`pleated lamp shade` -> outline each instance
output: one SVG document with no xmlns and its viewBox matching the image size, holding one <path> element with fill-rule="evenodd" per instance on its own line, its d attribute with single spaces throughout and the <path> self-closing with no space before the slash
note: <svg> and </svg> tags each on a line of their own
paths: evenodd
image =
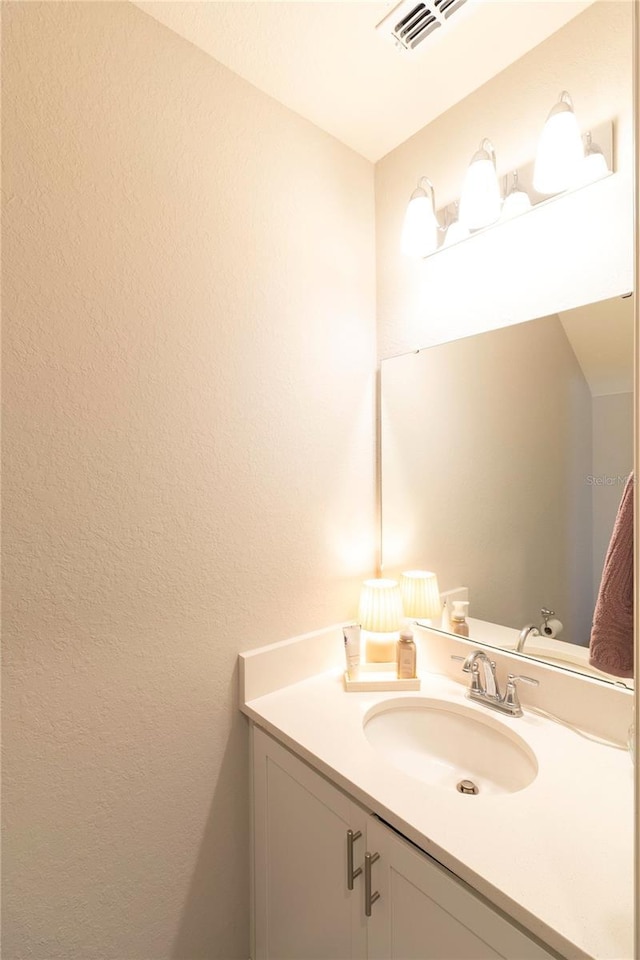
<svg viewBox="0 0 640 960">
<path fill-rule="evenodd" d="M 387 633 L 398 631 L 403 614 L 402 599 L 398 582 L 394 580 L 381 578 L 364 581 L 361 591 L 358 618 L 363 629 L 369 631 L 377 633 Z"/>
<path fill-rule="evenodd" d="M 404 616 L 414 619 L 420 618 L 429 619 L 441 616 L 441 609 L 440 594 L 436 574 L 430 571 L 412 570 L 401 573 L 400 588 L 402 597 Z"/>
</svg>

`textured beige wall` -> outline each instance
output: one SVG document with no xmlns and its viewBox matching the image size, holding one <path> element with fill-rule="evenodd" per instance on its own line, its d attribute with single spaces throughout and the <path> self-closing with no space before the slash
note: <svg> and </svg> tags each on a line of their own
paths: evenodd
<svg viewBox="0 0 640 960">
<path fill-rule="evenodd" d="M 369 163 L 259 92 L 128 3 L 7 3 L 3 12 L 5 405 L 4 874 L 4 959 L 247 958 L 248 952 L 247 728 L 237 712 L 235 663 L 238 651 L 353 616 L 358 582 L 373 569 L 374 494 L 373 439 L 374 299 L 373 168 Z"/>
<path fill-rule="evenodd" d="M 566 26 L 393 151 L 376 165 L 378 352 L 381 358 L 452 338 L 537 317 L 627 292 L 633 288 L 633 178 L 632 45 L 631 2 L 605 0 L 594 4 Z M 439 205 L 458 198 L 465 170 L 482 137 L 491 137 L 496 149 L 499 174 L 532 161 L 543 122 L 562 89 L 570 91 L 582 130 L 613 119 L 616 175 L 424 260 L 417 262 L 401 256 L 399 238 L 407 202 L 419 175 L 427 175 L 434 184 Z"/>
</svg>

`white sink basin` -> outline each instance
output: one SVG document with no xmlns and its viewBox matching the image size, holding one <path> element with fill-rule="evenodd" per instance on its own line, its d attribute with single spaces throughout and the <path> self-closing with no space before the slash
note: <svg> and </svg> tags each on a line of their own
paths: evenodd
<svg viewBox="0 0 640 960">
<path fill-rule="evenodd" d="M 479 795 L 512 793 L 524 789 L 536 778 L 538 767 L 534 753 L 522 738 L 491 716 L 452 701 L 421 698 L 401 698 L 378 703 L 364 717 L 364 733 L 368 740 L 393 766 L 416 779 L 454 792 L 461 780 L 471 781 L 477 788 Z"/>
</svg>

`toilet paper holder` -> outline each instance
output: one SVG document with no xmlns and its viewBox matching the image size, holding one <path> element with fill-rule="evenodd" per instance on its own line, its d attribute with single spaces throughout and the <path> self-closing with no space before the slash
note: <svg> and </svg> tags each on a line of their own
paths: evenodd
<svg viewBox="0 0 640 960">
<path fill-rule="evenodd" d="M 561 631 L 563 626 L 560 620 L 555 619 L 555 611 L 549 608 L 542 607 L 541 610 L 541 614 L 543 618 L 543 622 L 540 626 L 540 634 L 547 637 L 556 638 Z"/>
</svg>

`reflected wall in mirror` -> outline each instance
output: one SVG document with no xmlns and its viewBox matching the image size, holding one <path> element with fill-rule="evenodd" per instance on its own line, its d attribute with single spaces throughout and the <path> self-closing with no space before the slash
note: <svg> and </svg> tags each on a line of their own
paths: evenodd
<svg viewBox="0 0 640 960">
<path fill-rule="evenodd" d="M 472 637 L 484 641 L 514 648 L 518 631 L 528 622 L 541 623 L 541 607 L 551 608 L 564 626 L 556 641 L 531 638 L 524 654 L 603 677 L 588 666 L 588 643 L 603 563 L 623 488 L 633 465 L 633 297 L 618 297 L 382 361 L 382 553 L 385 576 L 416 566 L 436 571 L 442 591 L 464 586 L 469 590 Z M 484 632 L 477 620 L 500 626 Z"/>
</svg>

